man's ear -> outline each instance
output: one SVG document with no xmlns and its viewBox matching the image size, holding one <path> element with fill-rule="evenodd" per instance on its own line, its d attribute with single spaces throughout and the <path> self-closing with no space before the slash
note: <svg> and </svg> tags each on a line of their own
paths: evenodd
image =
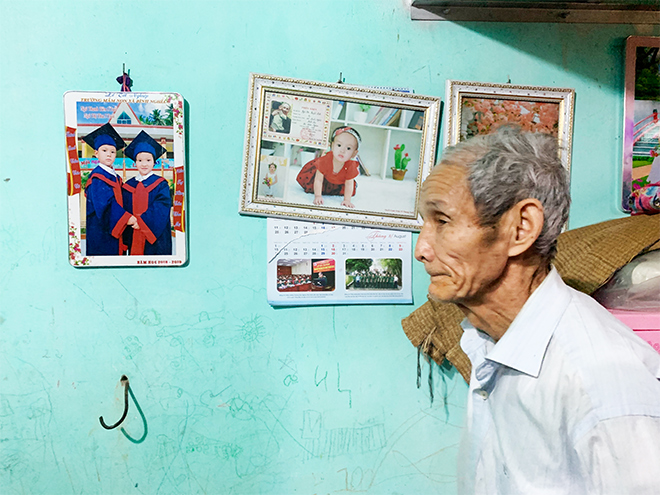
<svg viewBox="0 0 660 495">
<path fill-rule="evenodd" d="M 544 214 L 543 207 L 539 200 L 532 198 L 527 198 L 517 203 L 507 214 L 511 214 L 510 219 L 511 233 L 509 248 L 509 256 L 514 257 L 524 253 L 530 249 L 540 234 L 542 230 L 544 222 Z"/>
</svg>

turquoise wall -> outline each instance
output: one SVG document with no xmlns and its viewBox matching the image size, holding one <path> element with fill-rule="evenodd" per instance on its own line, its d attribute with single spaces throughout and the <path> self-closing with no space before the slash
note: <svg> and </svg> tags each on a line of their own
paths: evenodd
<svg viewBox="0 0 660 495">
<path fill-rule="evenodd" d="M 571 228 L 618 217 L 622 131 L 623 48 L 626 36 L 638 33 L 633 26 L 472 24 L 410 21 L 405 0 L 124 1 L 0 1 L 0 492 L 4 494 L 321 494 L 355 492 L 375 494 L 454 493 L 457 444 L 464 411 L 466 385 L 453 368 L 433 366 L 435 401 L 431 404 L 427 387 L 415 388 L 416 352 L 403 334 L 399 321 L 425 300 L 427 277 L 420 266 L 414 268 L 414 305 L 272 309 L 265 301 L 266 219 L 237 215 L 249 71 L 322 81 L 336 81 L 341 71 L 349 84 L 411 86 L 417 93 L 444 96 L 445 79 L 566 87 L 576 89 Z M 188 100 L 189 222 L 190 263 L 185 268 L 75 269 L 68 264 L 65 162 L 62 96 L 66 90 L 120 90 L 115 80 L 125 62 L 134 80 L 134 91 L 178 91 Z M 119 431 L 100 428 L 99 416 L 113 423 L 122 412 L 121 375 L 126 373 L 149 426 L 145 441 L 133 444 Z M 123 427 L 135 439 L 143 434 L 143 424 L 133 405 Z M 638 34 L 660 34 L 658 26 Z"/>
</svg>

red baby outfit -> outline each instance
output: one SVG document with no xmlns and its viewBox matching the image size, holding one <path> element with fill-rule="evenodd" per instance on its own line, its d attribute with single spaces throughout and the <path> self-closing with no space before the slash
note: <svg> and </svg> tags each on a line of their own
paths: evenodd
<svg viewBox="0 0 660 495">
<path fill-rule="evenodd" d="M 348 180 L 353 179 L 359 175 L 358 162 L 354 160 L 348 160 L 340 171 L 335 174 L 333 170 L 333 154 L 331 150 L 325 155 L 315 159 L 305 164 L 297 176 L 296 180 L 307 193 L 314 193 L 314 183 L 317 170 L 321 172 L 324 176 L 322 191 L 322 195 L 344 195 L 345 183 Z M 357 188 L 357 182 L 354 181 L 353 195 L 355 195 Z"/>
</svg>

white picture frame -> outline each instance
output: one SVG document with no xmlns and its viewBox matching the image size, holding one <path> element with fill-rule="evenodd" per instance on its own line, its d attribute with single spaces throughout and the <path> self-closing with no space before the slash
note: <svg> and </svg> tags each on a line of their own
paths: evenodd
<svg viewBox="0 0 660 495">
<path fill-rule="evenodd" d="M 525 131 L 549 133 L 557 137 L 563 165 L 570 171 L 572 144 L 575 93 L 574 89 L 462 81 L 448 80 L 446 84 L 446 102 L 447 108 L 443 146 L 450 146 L 477 134 L 487 134 L 504 124 L 518 124 Z"/>
<path fill-rule="evenodd" d="M 418 231 L 422 224 L 417 205 L 421 184 L 434 165 L 442 98 L 335 83 L 325 83 L 259 74 L 250 74 L 242 182 L 239 201 L 239 213 L 244 214 Z M 295 181 L 304 165 L 328 152 L 333 130 L 348 125 L 360 135 L 361 141 L 356 159 L 359 163 L 360 175 L 355 179 L 356 189 L 353 199 L 354 208 L 341 205 L 342 195 L 323 197 L 323 205 L 313 205 L 314 195 L 307 192 Z M 394 180 L 397 144 L 406 167 L 403 180 Z M 278 178 L 270 180 L 278 189 L 268 185 L 267 176 Z M 278 121 L 272 125 L 277 111 Z"/>
<path fill-rule="evenodd" d="M 76 268 L 137 266 L 142 267 L 183 266 L 188 261 L 187 252 L 186 215 L 187 201 L 184 125 L 184 99 L 179 93 L 143 92 L 68 91 L 63 95 L 64 104 L 68 213 L 69 263 Z M 95 150 L 83 139 L 108 122 L 127 146 L 143 131 L 161 145 L 166 152 L 154 161 L 153 175 L 158 176 L 159 208 L 166 209 L 169 198 L 169 226 L 166 220 L 158 222 L 160 230 L 148 233 L 157 237 L 156 241 L 146 239 L 141 254 L 130 254 L 140 252 L 129 245 L 135 236 L 127 237 L 134 230 L 124 221 L 117 227 L 103 227 L 115 237 L 121 252 L 109 254 L 105 251 L 116 251 L 117 245 L 103 250 L 103 254 L 87 252 L 87 225 L 90 204 L 86 187 L 98 171 L 99 161 L 95 156 Z M 119 149 L 112 165 L 122 192 L 119 197 L 126 193 L 127 182 L 138 174 L 135 162 L 123 154 L 124 149 Z M 150 191 L 148 212 L 152 208 Z M 125 216 L 130 216 L 134 212 L 126 211 Z M 143 225 L 148 227 L 148 219 Z M 121 228 L 122 232 L 113 232 Z M 164 213 L 161 218 L 168 218 Z M 172 239 L 165 239 L 168 234 Z"/>
</svg>

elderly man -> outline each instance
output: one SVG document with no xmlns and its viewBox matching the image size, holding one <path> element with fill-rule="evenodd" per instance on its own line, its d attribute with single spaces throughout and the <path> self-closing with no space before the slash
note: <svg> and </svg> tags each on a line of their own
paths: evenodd
<svg viewBox="0 0 660 495">
<path fill-rule="evenodd" d="M 566 286 L 552 265 L 558 235 L 567 219 L 570 200 L 567 175 L 561 164 L 555 138 L 503 128 L 495 134 L 474 138 L 444 151 L 443 159 L 423 184 L 420 205 L 424 223 L 414 253 L 431 277 L 429 297 L 458 305 L 466 316 L 461 346 L 472 362 L 466 427 L 459 455 L 459 486 L 461 493 L 512 494 L 660 494 L 660 381 L 660 355 L 589 297 Z"/>
</svg>

